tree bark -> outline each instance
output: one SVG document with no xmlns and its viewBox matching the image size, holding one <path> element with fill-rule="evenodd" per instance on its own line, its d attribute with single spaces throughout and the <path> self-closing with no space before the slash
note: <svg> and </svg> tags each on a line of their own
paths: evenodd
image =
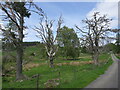
<svg viewBox="0 0 120 90">
<path fill-rule="evenodd" d="M 53 68 L 54 68 L 53 61 L 53 57 L 49 57 L 50 59 L 50 67 Z"/>
<path fill-rule="evenodd" d="M 93 58 L 95 65 L 99 65 L 99 60 L 98 62 L 99 54 L 99 46 L 98 42 L 99 40 L 97 36 L 96 36 L 95 41 L 95 45 L 94 49 L 95 47 L 94 52 L 94 60 Z"/>
<path fill-rule="evenodd" d="M 23 54 L 23 50 L 22 46 L 21 46 L 17 48 L 17 53 L 16 66 L 16 80 L 21 80 L 25 78 L 23 74 L 22 73 L 22 64 Z"/>
<path fill-rule="evenodd" d="M 20 26 L 21 26 L 19 30 L 18 29 L 19 39 L 17 49 L 17 59 L 16 64 L 17 62 L 16 71 L 16 80 L 26 79 L 25 78 L 25 77 L 22 73 L 22 68 L 23 54 L 23 46 L 22 45 L 24 36 L 23 33 L 23 26 L 24 22 L 24 18 L 21 14 L 20 21 Z"/>
<path fill-rule="evenodd" d="M 98 60 L 99 54 L 97 52 L 93 54 L 92 57 L 93 60 L 95 65 L 99 65 L 99 61 Z"/>
</svg>

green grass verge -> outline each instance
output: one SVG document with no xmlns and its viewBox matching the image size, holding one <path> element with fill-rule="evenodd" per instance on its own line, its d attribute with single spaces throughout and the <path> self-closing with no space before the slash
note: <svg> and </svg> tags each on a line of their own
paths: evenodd
<svg viewBox="0 0 120 90">
<path fill-rule="evenodd" d="M 120 56 L 115 56 L 119 59 L 120 59 Z"/>
<path fill-rule="evenodd" d="M 25 70 L 22 72 L 30 78 L 29 80 L 25 80 L 20 82 L 15 82 L 15 69 L 8 73 L 10 75 L 8 76 L 3 77 L 3 88 L 36 88 L 36 78 L 31 78 L 32 76 L 36 74 L 40 74 L 41 75 L 39 81 L 39 86 L 40 88 L 44 88 L 47 87 L 43 84 L 45 83 L 49 80 L 57 78 L 60 78 L 59 85 L 54 88 L 82 88 L 86 86 L 91 82 L 96 79 L 99 75 L 104 74 L 104 73 L 107 69 L 112 63 L 112 61 L 109 54 L 101 54 L 99 58 L 99 61 L 103 61 L 102 62 L 100 66 L 96 66 L 92 64 L 88 64 L 74 65 L 69 65 L 55 66 L 55 68 L 49 68 L 48 64 L 39 66 L 38 67 L 34 67 L 29 70 Z M 27 47 L 24 52 L 24 60 L 22 61 L 28 61 L 32 63 L 37 64 L 46 63 L 47 59 L 48 58 L 42 58 L 44 57 L 43 50 L 38 50 L 39 46 L 34 46 L 30 47 Z M 69 63 L 78 61 L 79 62 L 83 62 L 92 61 L 91 56 L 88 54 L 81 54 L 79 58 L 79 60 L 71 61 L 73 60 L 66 60 L 62 57 L 57 57 L 54 61 L 55 64 L 62 63 Z M 7 52 L 9 53 L 3 52 L 3 55 L 12 55 L 12 57 L 8 57 L 9 59 L 9 63 L 5 64 L 4 68 L 8 69 L 12 66 L 13 67 L 15 67 L 15 62 L 12 61 L 15 61 L 16 52 L 14 51 L 12 52 Z M 35 53 L 35 56 L 30 55 L 33 53 Z M 107 61 L 109 62 L 106 64 L 103 64 Z M 60 71 L 60 76 L 59 74 Z M 108 60 L 109 58 L 109 61 Z"/>
<path fill-rule="evenodd" d="M 101 64 L 100 66 L 96 66 L 92 64 L 76 65 L 77 66 L 69 65 L 55 66 L 55 68 L 49 68 L 49 66 L 48 65 L 44 65 L 37 67 L 32 68 L 28 71 L 24 71 L 23 73 L 29 77 L 31 77 L 36 74 L 40 74 L 41 76 L 40 75 L 39 86 L 40 88 L 44 88 L 47 87 L 43 84 L 45 83 L 49 80 L 57 78 L 60 78 L 59 85 L 54 88 L 83 88 L 98 77 L 100 76 L 98 75 L 104 74 L 104 73 L 107 69 L 112 63 L 111 57 L 109 61 L 107 64 Z M 3 77 L 3 88 L 36 88 L 36 78 L 31 78 L 31 79 L 20 82 L 14 82 L 15 78 L 14 76 L 10 76 L 8 77 Z M 109 56 L 110 55 L 104 54 L 100 56 L 100 60 L 107 60 Z M 55 63 L 63 62 L 67 62 L 63 60 L 62 61 L 60 60 L 56 60 Z M 14 72 L 12 73 L 10 73 L 14 75 L 16 73 Z M 38 63 L 38 61 L 35 62 Z M 84 59 L 83 62 L 85 59 L 84 57 Z M 72 61 L 67 61 L 70 62 Z M 60 71 L 60 76 L 59 74 Z M 90 58 L 89 59 L 90 61 Z"/>
</svg>

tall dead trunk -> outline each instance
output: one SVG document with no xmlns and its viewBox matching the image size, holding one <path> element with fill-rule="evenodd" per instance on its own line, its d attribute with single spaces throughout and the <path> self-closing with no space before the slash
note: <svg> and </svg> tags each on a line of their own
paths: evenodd
<svg viewBox="0 0 120 90">
<path fill-rule="evenodd" d="M 99 59 L 98 61 L 99 56 L 98 52 L 94 52 L 96 53 L 93 53 L 92 58 L 94 62 L 95 65 L 99 65 Z"/>
<path fill-rule="evenodd" d="M 98 62 L 99 54 L 99 47 L 98 40 L 99 42 L 98 36 L 96 36 L 95 41 L 94 54 L 94 58 L 93 58 L 95 65 L 99 65 L 99 60 Z M 97 29 L 96 28 L 96 30 L 97 30 Z"/>
<path fill-rule="evenodd" d="M 25 77 L 22 73 L 22 67 L 23 53 L 23 46 L 22 45 L 24 36 L 23 33 L 23 26 L 24 22 L 24 18 L 21 14 L 20 23 L 20 27 L 18 31 L 19 36 L 19 40 L 17 48 L 17 59 L 16 64 L 17 62 L 16 70 L 17 68 L 16 73 L 16 80 L 26 79 L 25 78 Z"/>
<path fill-rule="evenodd" d="M 23 16 L 21 16 L 20 21 L 20 26 L 21 26 L 19 30 L 18 29 L 19 36 L 19 40 L 17 48 L 17 62 L 16 60 L 17 64 L 16 70 L 17 68 L 16 73 L 16 80 L 26 79 L 25 78 L 25 77 L 22 73 L 22 68 L 23 54 L 23 46 L 22 45 L 24 36 L 23 33 L 23 28 L 24 20 Z"/>
<path fill-rule="evenodd" d="M 50 67 L 53 68 L 54 68 L 53 61 L 53 57 L 51 57 L 53 56 L 49 57 L 50 61 Z"/>
<path fill-rule="evenodd" d="M 21 46 L 17 48 L 17 53 L 16 66 L 16 80 L 21 80 L 25 78 L 23 74 L 22 73 L 22 63 L 23 55 L 23 51 L 22 44 Z"/>
</svg>

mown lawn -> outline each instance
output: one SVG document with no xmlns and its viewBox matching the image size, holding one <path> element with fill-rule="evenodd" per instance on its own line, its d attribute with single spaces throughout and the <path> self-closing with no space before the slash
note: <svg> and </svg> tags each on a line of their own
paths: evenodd
<svg viewBox="0 0 120 90">
<path fill-rule="evenodd" d="M 112 59 L 111 59 L 109 54 L 104 54 L 100 55 L 99 59 L 101 64 L 98 66 L 96 66 L 93 64 L 89 54 L 84 54 L 80 55 L 79 60 L 65 60 L 60 57 L 61 58 L 56 58 L 54 62 L 55 63 L 55 67 L 54 68 L 50 68 L 46 59 L 40 59 L 39 55 L 38 53 L 40 52 L 36 49 L 26 49 L 25 54 L 25 55 L 29 57 L 25 57 L 24 55 L 25 59 L 31 59 L 30 62 L 25 65 L 24 64 L 24 69 L 23 73 L 30 79 L 22 81 L 18 82 L 14 81 L 15 79 L 15 71 L 14 69 L 11 73 L 10 71 L 9 74 L 10 75 L 3 77 L 3 88 L 36 88 L 37 78 L 33 78 L 31 77 L 37 74 L 39 74 L 40 75 L 39 80 L 39 88 L 46 88 L 47 86 L 57 88 L 83 88 L 98 77 L 100 76 L 98 75 L 104 74 L 104 73 L 107 69 L 112 63 Z M 49 83 L 53 81 L 53 78 L 55 81 L 56 79 L 55 84 L 57 83 L 59 85 L 52 85 Z M 34 52 L 38 55 L 35 56 L 28 56 L 33 52 Z M 45 85 L 45 84 L 48 80 L 49 84 Z M 108 61 L 108 63 L 104 63 Z M 33 46 L 32 48 L 34 48 Z"/>
</svg>

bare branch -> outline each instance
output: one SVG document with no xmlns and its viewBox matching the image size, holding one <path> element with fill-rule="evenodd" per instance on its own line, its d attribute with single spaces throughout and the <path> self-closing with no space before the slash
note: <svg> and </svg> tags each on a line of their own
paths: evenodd
<svg viewBox="0 0 120 90">
<path fill-rule="evenodd" d="M 83 33 L 88 33 L 86 32 L 85 32 L 76 25 L 74 26 Z"/>
</svg>

